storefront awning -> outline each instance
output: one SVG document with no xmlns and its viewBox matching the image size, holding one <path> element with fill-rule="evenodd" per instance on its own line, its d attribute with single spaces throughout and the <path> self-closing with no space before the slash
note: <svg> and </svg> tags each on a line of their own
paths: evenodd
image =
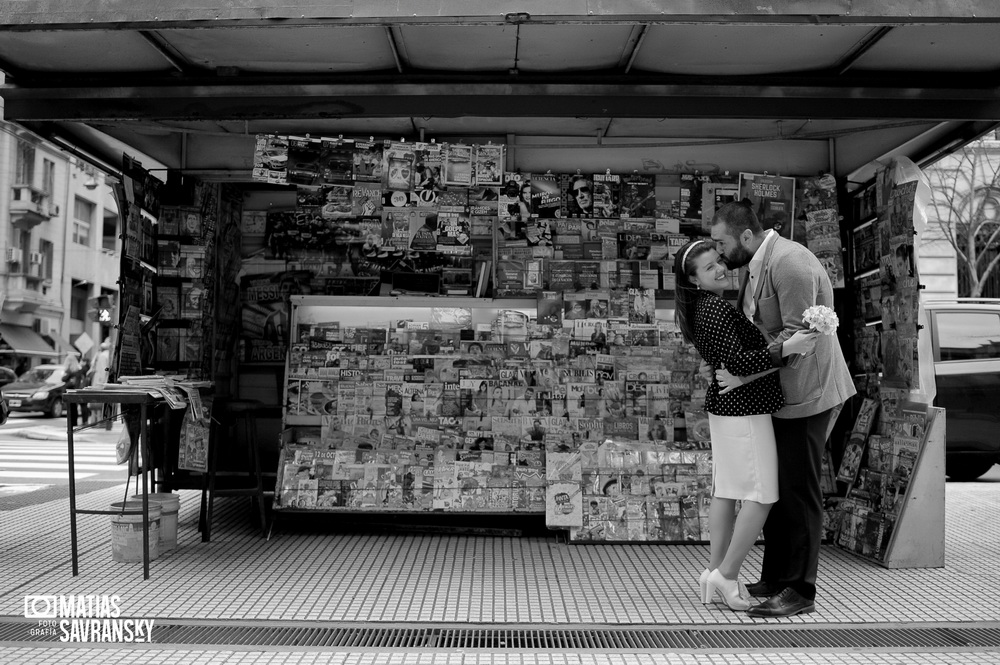
<svg viewBox="0 0 1000 665">
<path fill-rule="evenodd" d="M 0 324 L 0 337 L 3 343 L 0 354 L 12 354 L 32 356 L 55 357 L 60 356 L 40 335 L 28 327 L 9 324 Z"/>
</svg>

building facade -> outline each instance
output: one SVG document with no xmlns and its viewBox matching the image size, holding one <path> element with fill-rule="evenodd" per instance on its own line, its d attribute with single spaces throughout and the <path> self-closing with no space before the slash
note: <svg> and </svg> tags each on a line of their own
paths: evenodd
<svg viewBox="0 0 1000 665">
<path fill-rule="evenodd" d="M 44 362 L 60 362 L 71 352 L 90 358 L 100 341 L 109 336 L 110 326 L 93 319 L 97 297 L 108 296 L 106 303 L 113 303 L 117 289 L 121 221 L 113 191 L 102 172 L 16 124 L 0 121 L 0 211 L 7 232 L 0 234 L 0 289 L 4 298 L 0 318 L 0 364 L 20 370 Z"/>
</svg>

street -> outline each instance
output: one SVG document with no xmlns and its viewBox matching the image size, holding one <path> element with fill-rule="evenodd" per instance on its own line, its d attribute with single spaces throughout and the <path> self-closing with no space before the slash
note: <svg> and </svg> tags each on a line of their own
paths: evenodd
<svg viewBox="0 0 1000 665">
<path fill-rule="evenodd" d="M 6 423 L 0 427 L 0 510 L 5 510 L 64 495 L 69 482 L 68 477 L 66 418 L 48 418 L 40 414 L 12 413 Z M 123 482 L 126 478 L 124 467 L 116 464 L 114 449 L 122 426 L 116 424 L 111 431 L 100 429 L 88 429 L 74 436 L 76 481 L 88 487 Z"/>
</svg>

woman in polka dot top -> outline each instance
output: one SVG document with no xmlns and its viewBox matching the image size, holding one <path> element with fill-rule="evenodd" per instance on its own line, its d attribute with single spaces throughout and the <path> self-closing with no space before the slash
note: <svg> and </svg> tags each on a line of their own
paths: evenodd
<svg viewBox="0 0 1000 665">
<path fill-rule="evenodd" d="M 778 410 L 784 402 L 774 361 L 762 334 L 739 310 L 722 297 L 729 282 L 728 270 L 711 240 L 694 240 L 680 249 L 675 260 L 676 290 L 676 319 L 683 336 L 715 370 L 724 368 L 734 375 L 746 377 L 744 385 L 723 392 L 714 377 L 706 394 L 705 409 L 709 414 L 713 459 L 713 496 L 709 517 L 711 561 L 699 579 L 703 602 L 708 603 L 717 593 L 732 610 L 747 610 L 752 603 L 738 575 L 744 560 L 757 538 L 772 504 L 778 499 L 777 456 L 770 414 Z M 781 356 L 803 352 L 811 347 L 815 333 L 802 331 L 783 343 Z M 740 512 L 736 515 L 736 501 L 742 501 Z"/>
</svg>

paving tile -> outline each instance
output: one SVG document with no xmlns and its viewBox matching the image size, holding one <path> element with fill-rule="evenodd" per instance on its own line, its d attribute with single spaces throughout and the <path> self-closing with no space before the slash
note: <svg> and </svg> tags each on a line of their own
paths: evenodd
<svg viewBox="0 0 1000 665">
<path fill-rule="evenodd" d="M 829 546 L 823 549 L 816 613 L 783 620 L 760 620 L 697 601 L 697 576 L 708 557 L 707 546 L 571 545 L 550 537 L 502 538 L 431 533 L 281 532 L 267 542 L 250 523 L 249 501 L 235 498 L 219 499 L 212 543 L 202 543 L 197 530 L 198 492 L 182 491 L 178 547 L 151 563 L 151 580 L 142 580 L 141 565 L 111 562 L 109 516 L 79 516 L 80 576 L 71 576 L 67 500 L 59 500 L 4 512 L 0 549 L 4 569 L 0 579 L 0 616 L 21 616 L 26 594 L 118 594 L 126 616 L 156 618 L 329 621 L 661 625 L 802 625 L 937 622 L 995 622 L 1000 576 L 993 574 L 1000 552 L 1000 508 L 995 489 L 986 483 L 947 484 L 946 561 L 942 569 L 888 570 Z M 324 662 L 314 654 L 284 654 L 281 661 L 266 653 L 176 651 L 165 655 L 164 662 Z M 862 663 L 852 654 L 769 660 L 744 655 L 737 661 L 712 660 L 712 654 L 695 654 L 684 660 L 658 662 L 756 662 Z M 889 653 L 870 663 L 998 662 L 1000 653 L 992 660 L 977 660 L 978 654 L 910 654 L 898 661 Z M 33 649 L 33 657 L 10 662 L 81 662 L 79 649 Z M 124 486 L 87 493 L 85 506 L 104 506 L 123 497 Z M 459 662 L 543 663 L 542 656 L 496 654 L 498 661 L 475 655 Z M 755 580 L 763 551 L 755 548 L 748 557 L 744 578 Z M 113 649 L 102 662 L 154 662 L 119 658 Z M 329 654 L 335 662 L 396 662 L 385 660 L 346 661 L 344 655 Z M 583 659 L 569 662 L 620 662 Z M 448 662 L 435 656 L 428 663 Z"/>
</svg>

